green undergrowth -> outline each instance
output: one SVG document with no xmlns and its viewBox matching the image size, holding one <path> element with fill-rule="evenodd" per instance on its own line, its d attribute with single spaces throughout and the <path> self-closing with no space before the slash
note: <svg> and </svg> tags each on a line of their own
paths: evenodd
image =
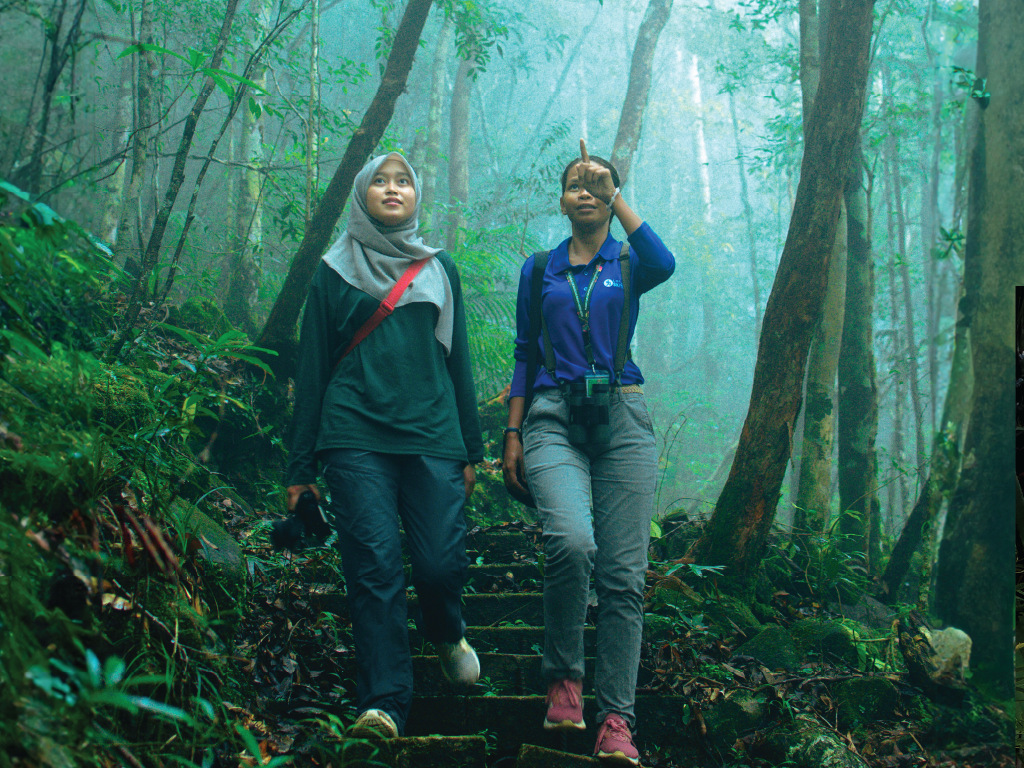
<svg viewBox="0 0 1024 768">
<path fill-rule="evenodd" d="M 236 420 L 246 437 L 265 436 L 248 372 L 260 365 L 242 334 L 226 328 L 215 339 L 144 315 L 140 338 L 119 361 L 105 362 L 102 354 L 116 327 L 124 279 L 105 250 L 72 223 L 34 214 L 32 209 L 6 216 L 0 230 L 0 547 L 0 766 L 237 765 L 262 756 L 254 717 L 247 709 L 253 686 L 233 648 L 246 599 L 246 580 L 229 561 L 209 556 L 214 549 L 195 521 L 224 526 L 233 508 L 223 503 L 232 494 L 217 466 L 216 433 L 226 414 L 245 414 Z"/>
</svg>

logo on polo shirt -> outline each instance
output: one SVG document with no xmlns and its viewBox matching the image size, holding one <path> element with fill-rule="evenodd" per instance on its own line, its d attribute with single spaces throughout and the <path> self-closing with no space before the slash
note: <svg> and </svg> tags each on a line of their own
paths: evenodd
<svg viewBox="0 0 1024 768">
<path fill-rule="evenodd" d="M 613 287 L 621 289 L 623 286 L 621 281 L 609 278 L 605 279 L 603 283 L 606 288 L 611 288 Z"/>
</svg>

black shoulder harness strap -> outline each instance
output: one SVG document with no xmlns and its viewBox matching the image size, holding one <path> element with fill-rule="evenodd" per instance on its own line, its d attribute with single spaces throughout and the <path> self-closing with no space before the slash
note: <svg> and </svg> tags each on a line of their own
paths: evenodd
<svg viewBox="0 0 1024 768">
<path fill-rule="evenodd" d="M 535 253 L 531 276 L 531 287 L 529 313 L 529 328 L 526 377 L 526 393 L 524 407 L 524 415 L 528 412 L 533 396 L 533 386 L 536 379 L 539 347 L 538 342 L 542 332 L 544 336 L 545 352 L 545 367 L 554 380 L 555 360 L 547 326 L 543 319 L 540 300 L 543 282 L 543 277 L 548 261 L 550 251 Z M 616 384 L 620 382 L 626 361 L 629 357 L 628 340 L 628 332 L 630 317 L 630 267 L 628 242 L 624 242 L 621 247 L 619 258 L 624 300 L 619 329 L 614 363 Z"/>
</svg>

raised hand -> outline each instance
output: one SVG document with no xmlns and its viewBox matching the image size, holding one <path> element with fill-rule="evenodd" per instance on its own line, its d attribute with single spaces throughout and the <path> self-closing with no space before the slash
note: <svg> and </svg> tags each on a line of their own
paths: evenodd
<svg viewBox="0 0 1024 768">
<path fill-rule="evenodd" d="M 603 166 L 590 160 L 586 147 L 585 140 L 580 138 L 580 150 L 581 162 L 575 166 L 580 184 L 589 194 L 606 204 L 610 203 L 615 193 L 615 189 L 610 170 Z"/>
</svg>

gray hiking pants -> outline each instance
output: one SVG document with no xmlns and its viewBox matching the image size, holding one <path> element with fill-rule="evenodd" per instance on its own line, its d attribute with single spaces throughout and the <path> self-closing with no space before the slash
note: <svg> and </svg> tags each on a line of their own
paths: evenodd
<svg viewBox="0 0 1024 768">
<path fill-rule="evenodd" d="M 535 499 L 543 531 L 545 640 L 542 670 L 546 681 L 584 677 L 583 630 L 587 612 L 590 579 L 593 574 L 597 600 L 597 647 L 595 685 L 599 724 L 609 712 L 619 713 L 633 727 L 635 694 L 643 624 L 643 592 L 656 481 L 657 457 L 652 425 L 642 393 L 612 391 L 610 413 L 611 444 L 597 448 L 575 446 L 568 442 L 568 403 L 558 390 L 545 390 L 536 394 L 523 427 L 525 476 Z"/>
</svg>

